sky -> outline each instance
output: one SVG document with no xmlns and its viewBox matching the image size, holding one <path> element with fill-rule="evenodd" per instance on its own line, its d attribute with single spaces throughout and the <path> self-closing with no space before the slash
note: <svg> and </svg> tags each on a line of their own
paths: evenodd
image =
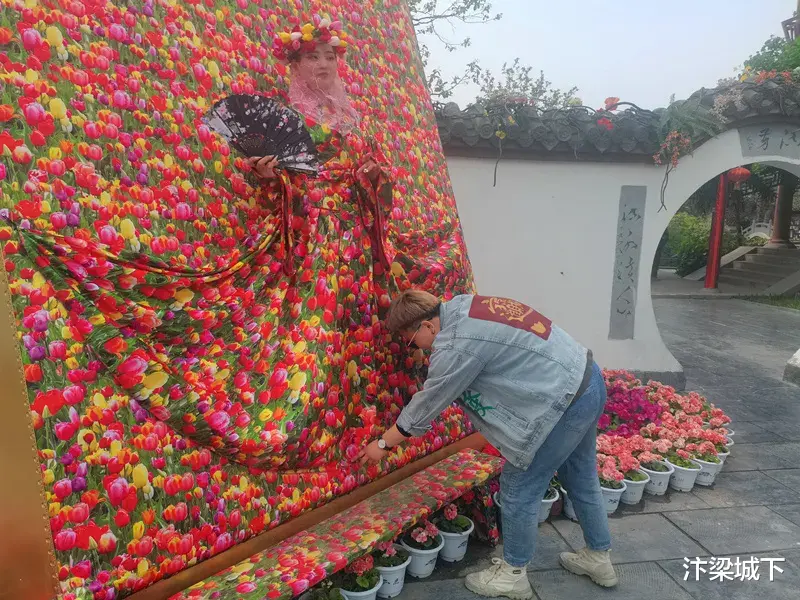
<svg viewBox="0 0 800 600">
<path fill-rule="evenodd" d="M 578 95 L 588 106 L 601 107 L 605 98 L 615 96 L 648 109 L 666 106 L 672 94 L 678 99 L 684 99 L 702 87 L 714 87 L 719 79 L 734 76 L 736 67 L 758 50 L 771 35 L 783 36 L 781 21 L 791 17 L 797 6 L 797 0 L 493 0 L 494 9 L 504 15 L 500 21 L 486 24 L 443 26 L 441 32 L 451 39 L 471 38 L 472 46 L 449 53 L 436 41 L 421 36 L 420 41 L 428 42 L 433 53 L 431 65 L 440 67 L 446 76 L 457 74 L 474 58 L 497 74 L 504 63 L 519 57 L 522 63 L 533 67 L 536 74 L 540 71 L 559 89 L 579 88 Z M 470 85 L 457 90 L 452 99 L 463 107 L 476 97 L 476 89 Z"/>
</svg>

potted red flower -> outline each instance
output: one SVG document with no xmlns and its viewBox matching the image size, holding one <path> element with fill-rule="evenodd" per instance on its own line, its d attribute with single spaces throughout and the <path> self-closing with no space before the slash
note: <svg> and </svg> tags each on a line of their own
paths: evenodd
<svg viewBox="0 0 800 600">
<path fill-rule="evenodd" d="M 339 587 L 342 594 L 346 600 L 375 600 L 378 591 L 381 587 L 383 583 L 382 576 L 375 567 L 372 555 L 366 555 L 354 561 L 344 569 L 343 573 L 339 577 Z"/>
</svg>

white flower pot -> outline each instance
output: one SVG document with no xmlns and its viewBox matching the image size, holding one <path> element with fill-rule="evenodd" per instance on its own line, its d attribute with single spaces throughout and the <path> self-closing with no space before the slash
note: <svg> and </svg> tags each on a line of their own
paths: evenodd
<svg viewBox="0 0 800 600">
<path fill-rule="evenodd" d="M 695 484 L 703 486 L 712 486 L 717 475 L 720 471 L 722 467 L 721 458 L 719 463 L 708 462 L 698 459 L 693 460 L 700 465 L 701 469 L 697 476 Z"/>
<path fill-rule="evenodd" d="M 386 599 L 393 598 L 400 594 L 404 586 L 405 577 L 406 571 L 412 559 L 410 553 L 408 558 L 403 564 L 393 567 L 376 567 L 381 574 L 383 580 L 383 584 L 377 593 L 377 597 Z M 406 550 L 401 545 L 395 544 L 396 548 Z"/>
<path fill-rule="evenodd" d="M 618 489 L 608 488 L 601 486 L 601 490 L 604 498 L 607 514 L 611 514 L 615 512 L 619 505 L 622 494 L 625 492 L 627 487 L 625 482 L 623 480 L 622 485 L 623 487 Z"/>
<path fill-rule="evenodd" d="M 691 461 L 698 467 L 693 469 L 682 467 L 669 463 L 675 470 L 670 478 L 670 487 L 676 491 L 685 492 L 690 492 L 694 486 L 701 469 L 699 464 L 695 461 Z"/>
<path fill-rule="evenodd" d="M 724 445 L 730 449 L 734 444 L 734 442 L 732 438 L 728 437 L 726 437 L 726 444 Z"/>
<path fill-rule="evenodd" d="M 463 560 L 467 550 L 469 541 L 469 537 L 474 528 L 474 523 L 469 519 L 470 523 L 470 528 L 466 531 L 462 533 L 453 533 L 445 532 L 440 530 L 440 534 L 444 539 L 444 545 L 438 556 L 445 562 L 457 562 Z"/>
<path fill-rule="evenodd" d="M 577 516 L 575 512 L 574 507 L 566 489 L 562 489 L 561 494 L 562 492 L 564 502 L 563 505 L 563 511 L 565 516 L 571 520 L 577 522 L 578 520 Z"/>
<path fill-rule="evenodd" d="M 427 550 L 413 548 L 406 544 L 405 541 L 401 541 L 401 545 L 408 551 L 411 557 L 411 561 L 407 568 L 407 573 L 417 578 L 425 578 L 430 576 L 433 572 L 435 568 L 438 556 L 445 543 L 443 536 L 440 535 L 441 542 L 437 547 Z"/>
<path fill-rule="evenodd" d="M 727 433 L 727 437 L 732 439 L 734 437 L 735 433 L 735 431 L 731 429 L 726 428 Z"/>
<path fill-rule="evenodd" d="M 646 483 L 644 491 L 649 494 L 657 496 L 660 496 L 665 494 L 668 488 L 670 479 L 674 471 L 674 467 L 666 461 L 658 461 L 668 467 L 669 470 L 665 472 L 653 471 L 641 466 L 641 470 L 647 474 L 651 479 Z"/>
<path fill-rule="evenodd" d="M 376 586 L 370 590 L 357 592 L 346 590 L 339 588 L 342 595 L 346 600 L 375 600 L 379 589 L 380 589 L 383 583 L 383 578 L 379 576 L 379 580 Z"/>
<path fill-rule="evenodd" d="M 558 501 L 560 495 L 557 489 L 554 488 L 556 493 L 552 499 L 548 499 L 544 498 L 541 503 L 540 510 L 539 508 L 538 522 L 541 523 L 545 522 L 549 516 L 551 512 L 553 504 Z"/>
<path fill-rule="evenodd" d="M 638 471 L 646 475 L 647 479 L 643 481 L 633 481 L 626 479 L 624 481 L 626 488 L 622 495 L 620 500 L 623 504 L 630 505 L 638 504 L 641 500 L 644 493 L 645 487 L 650 480 L 650 477 L 643 470 Z"/>
<path fill-rule="evenodd" d="M 723 464 L 724 466 L 725 461 L 730 455 L 730 451 L 722 453 L 723 452 L 718 452 L 717 456 L 720 460 L 720 469 L 721 471 Z"/>
</svg>

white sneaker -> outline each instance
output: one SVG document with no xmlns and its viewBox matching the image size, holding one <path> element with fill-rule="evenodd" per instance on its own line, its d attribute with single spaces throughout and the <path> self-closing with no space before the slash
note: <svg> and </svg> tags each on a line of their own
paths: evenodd
<svg viewBox="0 0 800 600">
<path fill-rule="evenodd" d="M 465 583 L 466 587 L 475 594 L 494 598 L 502 596 L 517 600 L 531 600 L 534 595 L 527 573 L 526 567 L 513 567 L 500 558 L 492 558 L 493 565 L 482 571 L 467 575 Z"/>
<path fill-rule="evenodd" d="M 596 551 L 583 547 L 575 553 L 564 552 L 560 554 L 560 562 L 563 567 L 569 571 L 577 575 L 585 575 L 590 577 L 593 582 L 603 587 L 612 587 L 617 585 L 618 579 L 610 559 L 610 551 Z"/>
</svg>

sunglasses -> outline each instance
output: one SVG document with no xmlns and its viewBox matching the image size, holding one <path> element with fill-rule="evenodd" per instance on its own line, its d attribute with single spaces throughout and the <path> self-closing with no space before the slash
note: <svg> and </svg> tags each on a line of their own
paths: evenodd
<svg viewBox="0 0 800 600">
<path fill-rule="evenodd" d="M 420 324 L 415 331 L 414 335 L 413 335 L 407 343 L 407 348 L 412 349 L 417 349 L 418 347 L 416 343 L 415 344 L 415 339 L 422 325 L 422 323 L 420 323 Z"/>
</svg>

